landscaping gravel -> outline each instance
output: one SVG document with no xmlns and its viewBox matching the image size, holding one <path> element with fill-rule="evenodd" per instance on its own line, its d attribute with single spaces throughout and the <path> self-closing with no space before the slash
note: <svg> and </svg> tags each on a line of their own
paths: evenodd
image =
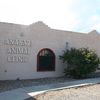
<svg viewBox="0 0 100 100">
<path fill-rule="evenodd" d="M 47 78 L 35 79 L 21 80 L 12 80 L 0 81 L 0 93 L 6 91 L 14 89 L 26 87 L 35 86 L 43 85 L 50 84 L 54 84 L 52 83 L 56 84 L 55 83 L 63 82 L 67 82 L 77 80 L 75 79 L 74 79 L 66 77 L 56 77 L 54 78 Z M 100 71 L 99 73 L 95 73 L 95 74 L 89 76 L 88 78 L 92 78 L 95 77 L 93 78 L 100 77 Z"/>
<path fill-rule="evenodd" d="M 4 81 L 0 81 L 0 92 L 2 92 L 14 89 L 19 88 L 27 87 L 34 86 L 44 85 L 49 84 L 61 82 L 74 81 L 75 79 L 68 78 L 64 77 L 58 77 L 54 78 L 45 78 L 37 79 L 23 80 L 12 80 Z"/>
<path fill-rule="evenodd" d="M 25 100 L 100 100 L 100 84 L 96 84 L 96 85 L 85 86 L 83 87 L 73 88 L 60 90 L 56 91 L 52 91 L 48 92 L 35 96 L 32 98 L 32 97 Z"/>
</svg>

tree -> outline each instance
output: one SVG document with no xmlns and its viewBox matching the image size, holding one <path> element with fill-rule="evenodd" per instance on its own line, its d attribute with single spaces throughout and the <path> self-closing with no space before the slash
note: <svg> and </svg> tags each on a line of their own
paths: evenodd
<svg viewBox="0 0 100 100">
<path fill-rule="evenodd" d="M 98 56 L 95 51 L 91 50 L 90 50 L 87 48 L 82 48 L 78 49 L 74 48 L 72 48 L 69 50 L 66 49 L 62 55 L 61 54 L 60 59 L 64 62 L 62 63 L 67 63 L 67 66 L 64 72 L 66 74 L 64 75 L 69 75 L 75 78 L 83 78 L 87 77 L 88 74 L 95 72 L 98 67 L 98 66 L 100 62 L 100 60 Z"/>
</svg>

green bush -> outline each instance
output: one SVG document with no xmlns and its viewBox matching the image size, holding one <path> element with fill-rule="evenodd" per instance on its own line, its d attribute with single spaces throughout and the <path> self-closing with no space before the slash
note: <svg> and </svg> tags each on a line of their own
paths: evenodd
<svg viewBox="0 0 100 100">
<path fill-rule="evenodd" d="M 100 59 L 99 58 L 95 52 L 96 51 L 90 50 L 87 48 L 82 48 L 78 49 L 72 48 L 69 50 L 65 50 L 62 56 L 60 56 L 60 59 L 64 62 L 62 63 L 67 63 L 67 66 L 64 72 L 65 72 L 66 75 L 69 75 L 75 78 L 83 78 L 87 77 L 88 74 L 95 72 L 98 67 L 99 63 L 100 63 Z"/>
</svg>

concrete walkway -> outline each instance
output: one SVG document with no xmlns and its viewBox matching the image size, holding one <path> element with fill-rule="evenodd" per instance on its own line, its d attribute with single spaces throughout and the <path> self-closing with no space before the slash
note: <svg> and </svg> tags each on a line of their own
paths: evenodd
<svg viewBox="0 0 100 100">
<path fill-rule="evenodd" d="M 82 86 L 95 84 L 100 83 L 100 78 L 92 78 L 90 79 L 79 80 L 77 81 L 68 82 L 53 84 L 52 84 L 37 86 L 27 87 L 15 89 L 13 90 L 0 93 L 0 100 L 23 100 L 35 95 L 45 92 L 53 90 L 62 89 L 68 88 L 72 88 Z"/>
</svg>

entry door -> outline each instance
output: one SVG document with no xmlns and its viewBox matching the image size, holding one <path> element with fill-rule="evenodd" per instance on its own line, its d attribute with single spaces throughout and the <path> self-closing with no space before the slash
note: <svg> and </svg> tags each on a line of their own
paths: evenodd
<svg viewBox="0 0 100 100">
<path fill-rule="evenodd" d="M 45 49 L 43 50 L 39 53 L 38 60 L 38 71 L 51 71 L 55 69 L 55 55 L 50 51 L 52 50 Z"/>
</svg>

